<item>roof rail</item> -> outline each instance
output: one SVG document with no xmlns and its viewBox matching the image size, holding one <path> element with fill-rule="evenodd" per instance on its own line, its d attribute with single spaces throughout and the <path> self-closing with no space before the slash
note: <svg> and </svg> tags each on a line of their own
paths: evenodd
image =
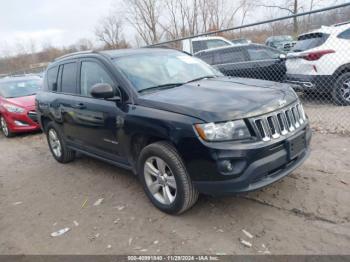
<svg viewBox="0 0 350 262">
<path fill-rule="evenodd" d="M 83 54 L 97 53 L 96 52 L 95 50 L 88 50 L 86 51 L 81 51 L 67 54 L 59 57 L 54 60 L 55 61 L 62 60 L 60 59 L 66 58 L 72 56 Z"/>
<path fill-rule="evenodd" d="M 332 25 L 332 26 L 336 27 L 348 24 L 350 24 L 350 21 L 346 21 L 339 23 Z"/>
</svg>

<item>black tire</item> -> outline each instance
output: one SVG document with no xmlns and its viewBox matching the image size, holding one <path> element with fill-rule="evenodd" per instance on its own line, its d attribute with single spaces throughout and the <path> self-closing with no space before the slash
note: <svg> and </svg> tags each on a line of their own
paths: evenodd
<svg viewBox="0 0 350 262">
<path fill-rule="evenodd" d="M 62 164 L 68 163 L 74 160 L 75 158 L 75 151 L 72 150 L 67 147 L 64 137 L 59 126 L 53 122 L 49 122 L 46 127 L 46 131 L 47 141 L 51 152 L 53 156 L 59 163 L 64 163 Z M 60 154 L 57 154 L 55 150 L 57 148 L 54 148 L 52 142 L 50 142 L 50 131 L 54 132 L 57 136 L 57 140 L 59 141 L 60 145 Z"/>
<path fill-rule="evenodd" d="M 169 142 L 161 141 L 149 145 L 141 151 L 138 163 L 139 176 L 147 196 L 154 205 L 163 212 L 170 214 L 180 214 L 191 208 L 196 202 L 198 198 L 198 191 L 194 187 L 183 162 L 176 149 Z M 146 161 L 154 157 L 159 158 L 164 161 L 171 171 L 170 171 L 175 179 L 177 189 L 175 198 L 171 204 L 164 204 L 157 200 L 148 187 L 146 182 L 145 167 Z"/>
<path fill-rule="evenodd" d="M 350 72 L 346 72 L 339 76 L 336 81 L 334 85 L 334 87 L 332 91 L 332 96 L 333 100 L 337 105 L 344 106 L 350 106 Z M 344 90 L 348 90 L 345 93 Z"/>
<path fill-rule="evenodd" d="M 5 137 L 10 138 L 15 136 L 15 134 L 9 130 L 8 125 L 5 118 L 2 116 L 0 116 L 0 126 L 1 130 Z"/>
</svg>

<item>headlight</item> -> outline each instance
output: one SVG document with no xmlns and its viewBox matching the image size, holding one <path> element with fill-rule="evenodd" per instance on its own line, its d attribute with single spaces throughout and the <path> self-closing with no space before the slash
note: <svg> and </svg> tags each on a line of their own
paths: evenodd
<svg viewBox="0 0 350 262">
<path fill-rule="evenodd" d="M 201 138 L 207 141 L 223 141 L 236 140 L 245 139 L 250 137 L 250 133 L 244 121 L 242 120 L 235 121 L 231 121 L 223 123 L 218 123 L 196 124 L 195 128 Z"/>
<path fill-rule="evenodd" d="M 9 104 L 5 104 L 3 105 L 5 109 L 9 112 L 14 113 L 23 113 L 25 110 L 23 108 L 19 107 Z"/>
</svg>

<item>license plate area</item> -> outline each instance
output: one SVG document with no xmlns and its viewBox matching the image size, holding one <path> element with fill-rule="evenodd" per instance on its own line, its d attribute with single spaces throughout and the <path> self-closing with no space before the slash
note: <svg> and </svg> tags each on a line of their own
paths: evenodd
<svg viewBox="0 0 350 262">
<path fill-rule="evenodd" d="M 288 139 L 286 143 L 288 155 L 289 160 L 292 160 L 299 156 L 302 152 L 303 153 L 306 147 L 306 137 L 305 133 L 303 133 L 299 135 Z"/>
</svg>

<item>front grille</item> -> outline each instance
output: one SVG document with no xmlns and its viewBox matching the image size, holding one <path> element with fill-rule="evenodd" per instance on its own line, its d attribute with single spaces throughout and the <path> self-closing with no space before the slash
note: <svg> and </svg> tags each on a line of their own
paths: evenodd
<svg viewBox="0 0 350 262">
<path fill-rule="evenodd" d="M 28 113 L 28 117 L 33 121 L 37 123 L 38 122 L 37 115 L 36 111 L 29 111 Z"/>
<path fill-rule="evenodd" d="M 279 110 L 272 113 L 257 117 L 252 119 L 251 122 L 256 132 L 258 137 L 264 141 L 268 141 L 279 138 L 280 136 L 284 136 L 297 130 L 301 128 L 305 122 L 306 118 L 302 105 L 298 103 Z"/>
</svg>

